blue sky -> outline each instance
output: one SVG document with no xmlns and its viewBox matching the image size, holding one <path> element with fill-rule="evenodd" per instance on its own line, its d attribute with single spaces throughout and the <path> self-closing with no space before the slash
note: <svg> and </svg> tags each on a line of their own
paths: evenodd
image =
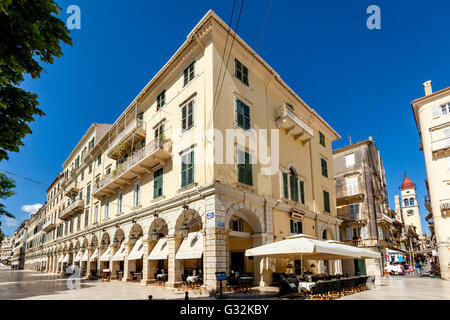
<svg viewBox="0 0 450 320">
<path fill-rule="evenodd" d="M 417 185 L 422 217 L 426 215 L 423 200 L 426 191 L 424 181 L 426 176 L 423 153 L 418 150 L 419 139 L 409 102 L 424 95 L 422 83 L 432 79 L 434 91 L 450 86 L 448 57 L 450 50 L 450 28 L 446 27 L 450 3 L 444 0 L 414 1 L 347 0 L 343 1 L 273 1 L 262 39 L 257 49 L 258 39 L 270 0 L 246 0 L 237 33 L 264 58 L 280 75 L 288 85 L 344 137 L 333 144 L 334 149 L 348 144 L 347 134 L 356 142 L 373 136 L 385 164 L 390 205 L 394 206 L 394 198 L 402 181 L 404 169 Z M 31 125 L 33 134 L 26 137 L 24 146 L 18 154 L 11 153 L 9 161 L 0 162 L 0 168 L 42 182 L 43 186 L 17 177 L 17 194 L 4 202 L 20 222 L 29 216 L 30 206 L 22 210 L 22 206 L 44 203 L 46 188 L 61 170 L 61 165 L 92 122 L 112 123 L 183 42 L 187 35 L 208 10 L 212 9 L 228 23 L 233 1 L 106 1 L 71 0 L 58 2 L 62 10 L 61 18 L 65 20 L 70 16 L 64 12 L 69 5 L 76 4 L 81 8 L 81 30 L 72 30 L 71 35 L 75 45 L 63 48 L 64 56 L 46 69 L 40 80 L 25 80 L 23 87 L 38 94 L 41 107 L 46 114 Z M 381 30 L 367 30 L 366 25 L 366 8 L 374 3 L 381 8 Z M 2 228 L 6 234 L 13 234 L 18 222 L 3 220 Z M 423 218 L 424 230 L 429 231 Z"/>
</svg>

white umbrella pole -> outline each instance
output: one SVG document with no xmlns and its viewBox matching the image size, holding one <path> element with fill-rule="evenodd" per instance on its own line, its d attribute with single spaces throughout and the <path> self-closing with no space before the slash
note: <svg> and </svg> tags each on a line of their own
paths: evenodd
<svg viewBox="0 0 450 320">
<path fill-rule="evenodd" d="M 302 253 L 301 256 L 301 261 L 300 259 L 301 263 L 301 267 L 300 265 L 301 269 L 301 276 L 303 279 L 303 266 Z"/>
</svg>

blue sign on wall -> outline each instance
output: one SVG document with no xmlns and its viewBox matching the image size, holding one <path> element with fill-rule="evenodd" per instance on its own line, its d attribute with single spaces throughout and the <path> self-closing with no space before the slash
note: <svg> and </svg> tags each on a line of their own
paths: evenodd
<svg viewBox="0 0 450 320">
<path fill-rule="evenodd" d="M 206 216 L 209 220 L 210 219 L 214 217 L 214 212 L 210 212 L 206 214 Z"/>
<path fill-rule="evenodd" d="M 218 221 L 217 224 L 218 227 L 225 227 L 225 222 L 223 221 Z"/>
</svg>

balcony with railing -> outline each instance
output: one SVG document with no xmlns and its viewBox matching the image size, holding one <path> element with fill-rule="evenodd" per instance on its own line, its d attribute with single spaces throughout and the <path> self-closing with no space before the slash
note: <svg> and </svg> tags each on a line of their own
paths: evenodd
<svg viewBox="0 0 450 320">
<path fill-rule="evenodd" d="M 135 152 L 124 162 L 117 165 L 116 169 L 99 181 L 95 183 L 93 190 L 93 196 L 99 199 L 101 199 L 111 194 L 115 194 L 115 190 L 130 184 L 130 181 L 137 177 L 141 177 L 146 174 L 153 172 L 156 167 L 164 166 L 172 157 L 172 141 L 169 139 L 156 139 Z"/>
<path fill-rule="evenodd" d="M 76 195 L 80 191 L 80 187 L 77 181 L 73 179 L 71 179 L 70 184 L 66 187 L 65 196 L 71 197 L 72 196 Z"/>
<path fill-rule="evenodd" d="M 45 233 L 46 232 L 50 231 L 56 228 L 56 223 L 55 225 L 54 221 L 50 220 L 46 222 L 45 222 L 42 227 L 42 229 Z"/>
<path fill-rule="evenodd" d="M 293 107 L 286 103 L 276 109 L 276 121 L 277 127 L 285 129 L 286 134 L 293 136 L 295 140 L 304 142 L 310 140 L 314 136 L 314 132 L 312 128 L 298 115 L 293 111 Z"/>
<path fill-rule="evenodd" d="M 62 210 L 59 216 L 60 219 L 64 220 L 69 218 L 84 210 L 84 199 L 78 199 L 74 201 L 69 205 Z"/>
<path fill-rule="evenodd" d="M 119 156 L 117 149 L 118 146 L 123 143 L 128 147 L 130 147 L 142 140 L 146 138 L 146 129 L 145 122 L 140 119 L 133 119 L 132 121 L 124 126 L 123 130 L 117 133 L 113 139 L 109 142 L 109 146 L 107 150 L 106 154 L 110 157 L 117 160 Z"/>
</svg>

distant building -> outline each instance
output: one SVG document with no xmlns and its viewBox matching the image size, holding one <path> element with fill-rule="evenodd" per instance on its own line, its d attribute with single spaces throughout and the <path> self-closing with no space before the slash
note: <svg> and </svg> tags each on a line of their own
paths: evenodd
<svg viewBox="0 0 450 320">
<path fill-rule="evenodd" d="M 0 262 L 4 264 L 9 264 L 10 262 L 13 244 L 13 238 L 12 236 L 8 236 L 4 238 L 1 244 L 0 251 Z"/>
<path fill-rule="evenodd" d="M 401 212 L 405 225 L 410 226 L 414 226 L 417 234 L 421 236 L 422 234 L 422 228 L 419 205 L 417 200 L 416 187 L 415 185 L 406 174 L 400 188 L 401 192 Z"/>
<path fill-rule="evenodd" d="M 420 139 L 419 149 L 424 152 L 432 216 L 434 230 L 436 237 L 436 242 L 440 265 L 441 279 L 450 280 L 450 180 L 450 87 L 434 92 L 432 90 L 431 81 L 427 81 L 423 85 L 425 89 L 425 96 L 415 100 L 411 103 Z"/>
<path fill-rule="evenodd" d="M 387 249 L 402 251 L 399 242 L 394 243 L 394 232 L 396 240 L 400 240 L 402 224 L 396 218 L 396 213 L 389 208 L 387 195 L 385 169 L 375 142 L 371 137 L 367 140 L 361 141 L 333 151 L 333 159 L 335 170 L 337 209 L 338 217 L 344 220 L 340 228 L 340 237 L 342 241 L 348 244 L 373 250 L 382 253 L 382 259 L 354 260 L 343 260 L 343 273 L 353 274 L 357 273 L 382 276 Z"/>
<path fill-rule="evenodd" d="M 28 234 L 28 226 L 29 220 L 25 220 L 18 228 L 15 232 L 13 238 L 13 245 L 11 261 L 11 265 L 16 269 L 24 269 L 25 259 L 25 253 Z"/>
</svg>

